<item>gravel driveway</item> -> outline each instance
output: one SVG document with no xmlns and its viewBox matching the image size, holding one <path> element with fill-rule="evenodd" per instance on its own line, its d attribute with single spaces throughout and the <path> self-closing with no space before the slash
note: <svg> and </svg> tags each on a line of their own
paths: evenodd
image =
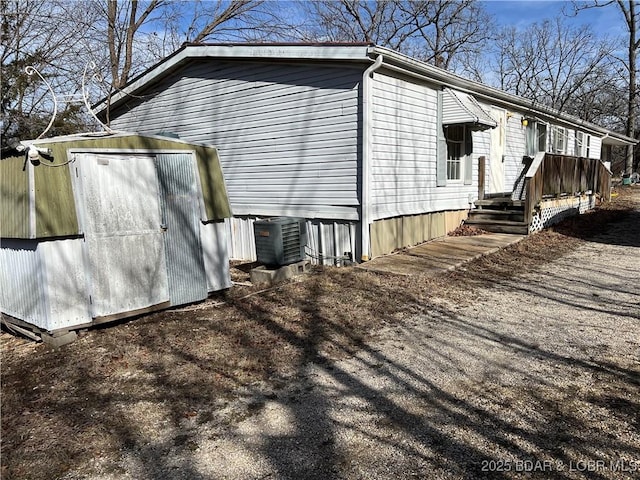
<svg viewBox="0 0 640 480">
<path fill-rule="evenodd" d="M 186 418 L 183 425 L 186 439 L 193 439 L 193 448 L 179 448 L 159 456 L 152 450 L 124 454 L 119 472 L 90 478 L 191 479 L 273 479 L 510 478 L 639 478 L 640 468 L 640 215 L 640 208 L 623 222 L 611 225 L 607 232 L 581 245 L 576 251 L 542 267 L 537 273 L 498 281 L 469 291 L 469 298 L 460 305 L 436 299 L 428 314 L 406 316 L 402 322 L 389 324 L 355 356 L 336 362 L 320 355 L 296 379 L 274 386 L 254 385 L 220 413 L 238 419 L 224 430 Z M 149 434 L 159 437 L 165 434 L 160 430 Z"/>
</svg>

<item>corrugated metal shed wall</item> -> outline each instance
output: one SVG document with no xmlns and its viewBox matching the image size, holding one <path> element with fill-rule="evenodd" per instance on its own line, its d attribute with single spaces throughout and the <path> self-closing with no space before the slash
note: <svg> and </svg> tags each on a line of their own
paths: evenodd
<svg viewBox="0 0 640 480">
<path fill-rule="evenodd" d="M 227 231 L 225 222 L 221 221 L 204 224 L 200 222 L 200 236 L 203 249 L 203 257 L 207 281 L 207 285 L 208 291 L 216 291 L 228 288 L 231 286 L 229 267 L 229 251 Z"/>
<path fill-rule="evenodd" d="M 0 162 L 0 237 L 9 238 L 29 238 L 30 234 L 29 229 L 29 169 L 22 171 L 24 160 L 24 156 L 19 157 L 3 158 Z"/>
<path fill-rule="evenodd" d="M 91 322 L 91 314 L 89 306 L 89 295 L 85 267 L 84 269 L 83 239 L 78 238 L 52 241 L 39 241 L 37 247 L 44 268 L 43 273 L 44 288 L 46 292 L 49 315 L 44 324 L 38 326 L 47 330 L 54 330 Z"/>
<path fill-rule="evenodd" d="M 195 302 L 207 297 L 207 285 L 203 259 L 198 216 L 198 198 L 194 174 L 194 162 L 191 154 L 158 154 L 156 158 L 157 173 L 160 190 L 162 221 L 166 229 L 164 234 L 169 292 L 171 305 L 178 305 Z"/>
<path fill-rule="evenodd" d="M 89 308 L 89 302 L 82 250 L 82 238 L 48 241 L 13 239 L 3 239 L 0 251 L 0 311 L 28 322 L 44 330 L 52 330 L 89 323 L 91 319 Z"/>
<path fill-rule="evenodd" d="M 35 188 L 35 208 L 36 228 L 35 237 L 40 238 L 70 235 L 76 234 L 78 229 L 76 209 L 71 184 L 70 169 L 67 165 L 55 168 L 43 166 L 33 167 Z M 64 144 L 51 144 L 54 156 L 54 165 L 61 165 L 67 161 L 66 150 Z M 49 162 L 42 159 L 42 163 Z"/>
<path fill-rule="evenodd" d="M 145 308 L 169 301 L 166 260 L 160 214 L 159 191 L 154 158 L 147 155 L 85 154 L 77 166 L 78 170 L 77 184 L 80 188 L 79 204 L 82 210 L 83 228 L 85 238 L 92 299 L 92 317 L 108 316 Z"/>
<path fill-rule="evenodd" d="M 45 289 L 44 270 L 37 247 L 38 242 L 31 240 L 21 240 L 3 239 L 0 251 L 0 304 L 1 311 L 13 316 L 43 327 L 48 324 L 49 312 Z"/>
</svg>

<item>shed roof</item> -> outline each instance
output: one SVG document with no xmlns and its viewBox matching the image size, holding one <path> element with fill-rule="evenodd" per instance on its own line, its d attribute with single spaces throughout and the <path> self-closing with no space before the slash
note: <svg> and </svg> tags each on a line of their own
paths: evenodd
<svg viewBox="0 0 640 480">
<path fill-rule="evenodd" d="M 587 131 L 602 136 L 604 144 L 621 145 L 636 144 L 638 140 L 610 130 L 541 104 L 468 79 L 392 50 L 367 43 L 268 43 L 256 44 L 244 43 L 242 44 L 185 44 L 175 52 L 133 79 L 117 93 L 111 97 L 111 109 L 126 100 L 128 96 L 146 88 L 191 61 L 204 58 L 220 58 L 242 60 L 290 60 L 324 62 L 340 62 L 369 65 L 379 57 L 383 59 L 382 66 L 387 68 L 423 78 L 433 83 L 469 94 L 478 99 L 509 108 L 519 109 L 528 115 L 533 115 Z M 100 112 L 105 112 L 107 105 L 105 98 L 96 105 Z"/>
<path fill-rule="evenodd" d="M 232 216 L 217 151 L 215 147 L 160 136 L 118 132 L 113 134 L 103 133 L 81 134 L 21 142 L 25 145 L 34 145 L 52 150 L 52 161 L 45 159 L 41 161 L 44 165 L 36 167 L 28 165 L 25 170 L 25 155 L 3 156 L 0 160 L 0 238 L 46 238 L 76 235 L 80 233 L 73 193 L 70 169 L 65 167 L 74 160 L 73 154 L 85 151 L 112 153 L 170 153 L 174 151 L 193 151 L 196 158 L 205 210 L 202 214 L 202 221 L 216 221 Z"/>
</svg>

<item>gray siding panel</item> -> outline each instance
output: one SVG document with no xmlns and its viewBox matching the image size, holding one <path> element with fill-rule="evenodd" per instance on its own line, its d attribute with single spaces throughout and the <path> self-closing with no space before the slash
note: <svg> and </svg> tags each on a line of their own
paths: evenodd
<svg viewBox="0 0 640 480">
<path fill-rule="evenodd" d="M 589 157 L 592 158 L 599 159 L 601 155 L 602 144 L 602 140 L 600 137 L 592 136 L 590 140 L 590 152 Z"/>
<path fill-rule="evenodd" d="M 232 209 L 235 214 L 271 215 L 287 206 L 288 215 L 297 215 L 309 218 L 346 218 L 358 218 L 359 196 L 358 167 L 360 130 L 358 117 L 359 89 L 362 71 L 358 69 L 336 68 L 324 66 L 202 61 L 191 65 L 158 85 L 150 92 L 114 113 L 113 128 L 148 133 L 171 130 L 187 141 L 210 143 L 218 146 Z"/>
</svg>

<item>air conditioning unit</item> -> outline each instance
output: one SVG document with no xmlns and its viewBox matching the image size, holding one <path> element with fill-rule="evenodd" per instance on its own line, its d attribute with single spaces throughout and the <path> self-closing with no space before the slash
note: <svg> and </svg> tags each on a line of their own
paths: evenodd
<svg viewBox="0 0 640 480">
<path fill-rule="evenodd" d="M 306 220 L 302 218 L 284 217 L 276 217 L 268 219 L 254 221 L 254 232 L 257 258 L 258 262 L 262 263 L 269 266 L 281 266 L 301 261 L 305 259 L 305 246 L 307 242 Z"/>
</svg>

